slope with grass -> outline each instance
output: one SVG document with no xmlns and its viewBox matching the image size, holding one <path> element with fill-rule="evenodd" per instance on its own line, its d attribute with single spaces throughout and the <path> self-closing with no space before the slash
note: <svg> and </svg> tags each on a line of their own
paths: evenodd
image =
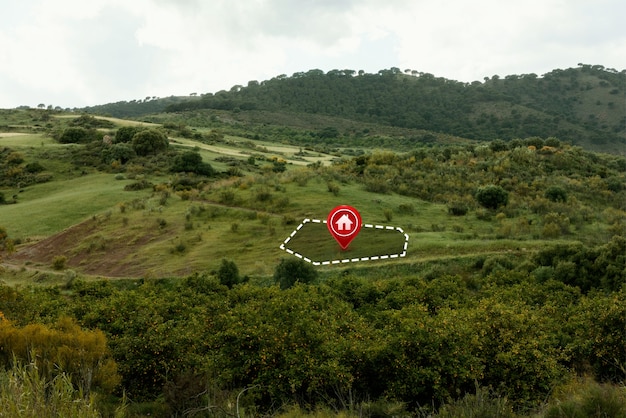
<svg viewBox="0 0 626 418">
<path fill-rule="evenodd" d="M 157 166 L 157 173 L 131 162 L 115 167 L 101 166 L 105 171 L 80 169 L 62 162 L 67 153 L 89 146 L 51 144 L 48 138 L 30 135 L 8 137 L 11 147 L 25 155 L 25 160 L 40 159 L 55 171 L 50 182 L 7 191 L 18 196 L 16 204 L 0 206 L 0 212 L 9 235 L 23 244 L 7 258 L 13 264 L 25 263 L 42 268 L 49 267 L 56 256 L 66 257 L 68 267 L 89 275 L 113 277 L 169 277 L 216 269 L 223 258 L 235 260 L 244 274 L 268 277 L 285 253 L 278 246 L 304 218 L 324 219 L 332 207 L 348 203 L 359 208 L 365 223 L 399 226 L 411 237 L 406 257 L 393 263 L 402 263 L 492 254 L 517 254 L 520 258 L 554 242 L 601 243 L 620 230 L 623 220 L 623 161 L 617 157 L 597 157 L 554 141 L 542 152 L 529 150 L 521 142 L 513 148 L 496 144 L 490 147 L 454 146 L 440 150 L 425 148 L 406 154 L 367 150 L 369 154 L 355 158 L 341 156 L 341 147 L 333 157 L 322 153 L 307 153 L 296 147 L 229 136 L 209 140 L 170 136 L 172 153 L 194 150 L 223 174 L 218 178 L 198 179 Z M 471 195 L 482 183 L 502 182 L 512 195 L 508 206 L 494 210 L 482 208 Z M 334 243 L 326 233 L 310 232 L 308 228 L 293 241 L 304 256 L 349 257 L 330 248 L 325 255 L 323 242 Z M 376 255 L 389 252 L 381 238 L 364 233 L 349 250 L 359 254 Z M 559 185 L 567 201 L 553 201 L 544 197 L 549 184 Z M 142 181 L 154 186 L 138 191 L 123 190 Z M 457 205 L 465 209 L 459 216 L 451 209 Z M 595 190 L 592 197 L 585 187 Z"/>
</svg>

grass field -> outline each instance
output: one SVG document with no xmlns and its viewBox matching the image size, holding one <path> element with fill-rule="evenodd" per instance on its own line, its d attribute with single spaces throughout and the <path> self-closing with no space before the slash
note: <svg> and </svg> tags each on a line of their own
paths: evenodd
<svg viewBox="0 0 626 418">
<path fill-rule="evenodd" d="M 52 182 L 31 186 L 22 190 L 18 198 L 18 204 L 0 206 L 0 218 L 10 237 L 19 238 L 42 237 L 57 233 L 93 215 L 112 209 L 117 203 L 145 195 L 147 193 L 123 191 L 124 186 L 130 182 L 126 180 L 116 180 L 112 174 L 94 174 L 68 180 Z"/>
</svg>

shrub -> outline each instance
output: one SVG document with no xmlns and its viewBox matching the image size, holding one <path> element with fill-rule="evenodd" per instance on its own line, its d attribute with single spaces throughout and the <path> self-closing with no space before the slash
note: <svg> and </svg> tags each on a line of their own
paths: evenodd
<svg viewBox="0 0 626 418">
<path fill-rule="evenodd" d="M 506 142 L 500 139 L 496 139 L 496 140 L 491 141 L 489 145 L 490 149 L 494 152 L 506 151 L 508 148 L 508 146 Z"/>
<path fill-rule="evenodd" d="M 405 203 L 407 204 L 399 204 L 398 209 L 399 213 L 412 215 L 415 211 L 415 209 L 414 205 L 410 203 Z"/>
<path fill-rule="evenodd" d="M 126 185 L 124 188 L 125 191 L 137 191 L 149 188 L 152 188 L 154 185 L 146 180 L 139 180 L 141 181 L 134 182 Z"/>
<path fill-rule="evenodd" d="M 455 202 L 451 202 L 448 206 L 448 213 L 453 216 L 462 216 L 466 215 L 469 209 L 467 205 L 463 202 L 457 201 L 453 201 Z"/>
<path fill-rule="evenodd" d="M 67 258 L 68 257 L 60 255 L 62 256 L 56 256 L 54 257 L 52 262 L 52 266 L 54 270 L 61 270 L 65 269 L 67 260 Z"/>
<path fill-rule="evenodd" d="M 565 190 L 561 187 L 557 186 L 550 186 L 546 191 L 544 195 L 546 198 L 554 202 L 566 202 L 567 200 L 567 194 Z"/>
<path fill-rule="evenodd" d="M 230 289 L 235 285 L 241 282 L 237 265 L 233 261 L 222 259 L 221 264 L 217 272 L 217 276 L 221 284 L 226 286 Z"/>
<path fill-rule="evenodd" d="M 501 206 L 505 206 L 508 202 L 508 192 L 499 186 L 493 185 L 487 185 L 489 186 L 480 187 L 476 192 L 475 197 L 479 204 L 484 207 L 488 209 L 496 209 Z"/>
<path fill-rule="evenodd" d="M 125 127 L 120 127 L 115 135 L 115 143 L 130 143 L 135 135 L 144 128 L 135 127 L 127 126 Z"/>
<path fill-rule="evenodd" d="M 200 154 L 194 151 L 186 151 L 175 157 L 174 162 L 171 168 L 171 172 L 186 172 L 195 173 L 201 175 L 210 176 L 214 174 L 214 171 L 211 165 L 203 162 Z"/>
<path fill-rule="evenodd" d="M 154 155 L 167 150 L 169 144 L 166 135 L 159 131 L 154 129 L 149 129 L 138 132 L 132 137 L 132 147 L 136 154 L 140 156 Z"/>
<path fill-rule="evenodd" d="M 626 417 L 626 393 L 621 387 L 604 384 L 599 384 L 595 382 L 587 382 L 582 384 L 576 384 L 571 388 L 566 388 L 566 393 L 548 406 L 543 415 L 546 418 L 575 418 L 598 417 Z"/>
<path fill-rule="evenodd" d="M 86 143 L 92 141 L 97 133 L 98 132 L 90 128 L 89 130 L 81 127 L 70 127 L 63 131 L 58 139 L 59 143 Z"/>
<path fill-rule="evenodd" d="M 275 269 L 274 278 L 275 283 L 279 284 L 281 289 L 288 289 L 298 282 L 307 284 L 313 282 L 317 277 L 317 272 L 311 264 L 299 259 L 282 259 L 279 264 Z"/>
<path fill-rule="evenodd" d="M 332 193 L 334 196 L 338 196 L 339 192 L 340 192 L 340 188 L 338 184 L 334 182 L 331 181 L 327 183 L 327 187 L 328 191 Z"/>
<path fill-rule="evenodd" d="M 45 167 L 38 162 L 34 162 L 28 163 L 24 168 L 25 171 L 29 173 L 37 173 L 41 172 L 45 170 Z"/>
<path fill-rule="evenodd" d="M 116 143 L 109 147 L 105 147 L 102 151 L 101 158 L 106 163 L 110 163 L 113 161 L 119 161 L 122 165 L 133 159 L 137 155 L 133 149 L 130 145 L 123 143 Z"/>
<path fill-rule="evenodd" d="M 393 212 L 391 209 L 387 208 L 383 210 L 383 212 L 384 216 L 387 222 L 391 222 L 393 218 Z"/>
</svg>

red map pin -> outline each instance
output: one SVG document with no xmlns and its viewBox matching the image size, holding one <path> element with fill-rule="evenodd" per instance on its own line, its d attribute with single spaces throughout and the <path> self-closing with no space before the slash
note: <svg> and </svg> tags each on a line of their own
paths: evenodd
<svg viewBox="0 0 626 418">
<path fill-rule="evenodd" d="M 334 208 L 329 214 L 327 218 L 327 227 L 330 233 L 339 244 L 344 251 L 353 239 L 357 236 L 361 229 L 362 225 L 361 217 L 358 211 L 353 207 L 345 205 L 341 205 Z"/>
</svg>

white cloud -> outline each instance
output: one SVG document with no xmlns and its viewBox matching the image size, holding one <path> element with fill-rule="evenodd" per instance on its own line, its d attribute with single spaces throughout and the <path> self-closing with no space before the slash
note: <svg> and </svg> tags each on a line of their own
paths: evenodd
<svg viewBox="0 0 626 418">
<path fill-rule="evenodd" d="M 592 3 L 581 0 L 530 0 L 523 2 L 504 0 L 386 0 L 185 0 L 89 0 L 24 0 L 3 5 L 4 22 L 0 32 L 0 107 L 12 107 L 23 104 L 35 105 L 41 102 L 69 107 L 90 105 L 142 97 L 211 92 L 256 80 L 317 68 L 324 70 L 347 68 L 372 72 L 391 67 L 408 68 L 462 81 L 482 80 L 484 76 L 531 73 L 542 74 L 553 69 L 575 66 L 579 62 L 603 65 L 621 70 L 626 67 L 626 37 L 621 20 L 626 14 L 626 5 L 620 0 L 600 0 Z"/>
</svg>

